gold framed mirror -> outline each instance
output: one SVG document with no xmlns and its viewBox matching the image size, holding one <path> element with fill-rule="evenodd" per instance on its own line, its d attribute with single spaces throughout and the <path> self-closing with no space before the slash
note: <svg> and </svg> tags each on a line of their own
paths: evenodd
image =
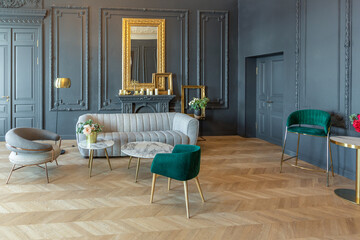
<svg viewBox="0 0 360 240">
<path fill-rule="evenodd" d="M 138 81 L 135 88 L 137 90 L 149 88 L 155 88 L 155 84 L 152 79 L 152 73 L 165 73 L 165 19 L 130 18 L 123 18 L 122 27 L 122 73 L 122 89 L 129 90 L 134 90 L 134 86 L 130 84 L 132 80 Z"/>
</svg>

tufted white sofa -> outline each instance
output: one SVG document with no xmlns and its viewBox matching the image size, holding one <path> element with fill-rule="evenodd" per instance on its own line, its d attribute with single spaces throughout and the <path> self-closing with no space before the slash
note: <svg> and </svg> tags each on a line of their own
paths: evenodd
<svg viewBox="0 0 360 240">
<path fill-rule="evenodd" d="M 91 119 L 95 122 L 103 126 L 103 131 L 99 133 L 97 139 L 100 140 L 114 140 L 114 147 L 107 149 L 109 156 L 125 156 L 121 152 L 121 146 L 129 142 L 151 141 L 167 143 L 174 146 L 177 144 L 188 144 L 195 145 L 197 142 L 199 127 L 199 121 L 185 114 L 172 112 L 168 112 L 166 113 L 153 113 L 131 114 L 87 114 L 81 115 L 78 119 L 78 123 Z M 82 156 L 86 157 L 89 155 L 89 151 L 78 147 Z M 81 134 L 76 135 L 77 142 L 86 139 L 85 135 Z M 93 156 L 104 156 L 104 151 L 96 151 Z"/>
</svg>

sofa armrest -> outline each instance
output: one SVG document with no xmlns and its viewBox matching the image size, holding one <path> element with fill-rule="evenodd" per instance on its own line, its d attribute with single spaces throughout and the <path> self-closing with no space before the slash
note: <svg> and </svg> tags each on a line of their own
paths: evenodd
<svg viewBox="0 0 360 240">
<path fill-rule="evenodd" d="M 181 113 L 177 113 L 174 118 L 173 123 L 173 130 L 176 130 L 181 132 L 188 136 L 190 140 L 189 143 L 191 145 L 196 145 L 198 136 L 199 128 L 199 121 L 196 119 L 191 117 L 186 114 Z"/>
<path fill-rule="evenodd" d="M 77 133 L 77 128 L 79 123 L 82 122 L 82 123 L 88 121 L 86 120 L 93 119 L 95 121 L 97 120 L 93 118 L 95 117 L 94 116 L 90 114 L 84 114 L 80 116 L 79 116 L 78 120 L 75 126 L 76 137 L 77 143 L 78 143 L 83 140 L 86 140 L 86 136 L 83 134 L 81 134 Z"/>
</svg>

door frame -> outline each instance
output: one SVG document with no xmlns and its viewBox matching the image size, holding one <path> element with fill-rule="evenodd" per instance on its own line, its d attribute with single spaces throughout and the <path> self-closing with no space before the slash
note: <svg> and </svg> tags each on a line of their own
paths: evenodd
<svg viewBox="0 0 360 240">
<path fill-rule="evenodd" d="M 245 137 L 252 138 L 256 138 L 257 134 L 257 126 L 256 128 L 257 120 L 257 104 L 256 106 L 257 100 L 257 74 L 256 70 L 257 66 L 257 59 L 260 58 L 276 56 L 281 55 L 283 56 L 285 61 L 285 56 L 284 52 L 276 52 L 272 53 L 252 56 L 250 56 L 245 58 Z M 285 119 L 283 115 L 283 126 Z"/>
</svg>

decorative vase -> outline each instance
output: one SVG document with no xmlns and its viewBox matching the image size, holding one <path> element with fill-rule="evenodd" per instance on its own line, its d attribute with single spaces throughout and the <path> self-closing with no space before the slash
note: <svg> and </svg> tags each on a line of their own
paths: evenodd
<svg viewBox="0 0 360 240">
<path fill-rule="evenodd" d="M 197 109 L 195 110 L 194 111 L 194 116 L 196 119 L 200 119 L 201 117 L 201 109 Z"/>
<path fill-rule="evenodd" d="M 96 143 L 97 139 L 97 132 L 93 132 L 89 135 L 86 135 L 86 140 L 88 146 L 89 144 L 89 147 L 92 143 Z"/>
</svg>

